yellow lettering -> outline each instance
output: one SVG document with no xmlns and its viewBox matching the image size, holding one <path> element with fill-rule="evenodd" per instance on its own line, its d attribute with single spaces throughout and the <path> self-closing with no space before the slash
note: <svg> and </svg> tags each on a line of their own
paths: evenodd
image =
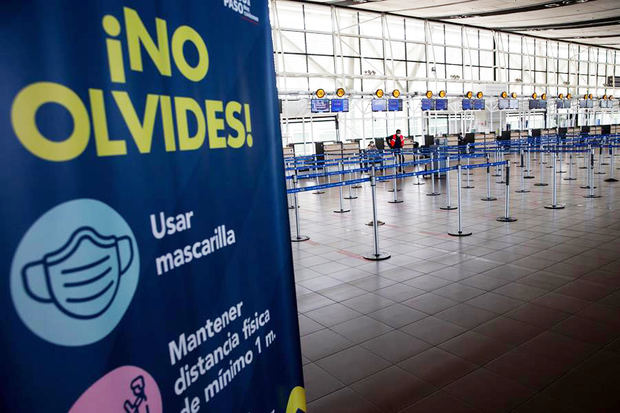
<svg viewBox="0 0 620 413">
<path fill-rule="evenodd" d="M 224 130 L 224 120 L 216 117 L 217 113 L 222 113 L 223 109 L 223 102 L 215 100 L 205 100 L 206 112 L 206 118 L 208 127 L 209 147 L 213 149 L 216 148 L 226 148 L 226 138 L 218 136 L 218 131 Z"/>
<path fill-rule="evenodd" d="M 167 76 L 171 76 L 171 70 L 169 48 L 167 34 L 167 28 L 165 20 L 156 18 L 157 46 L 153 41 L 138 14 L 135 10 L 125 7 L 124 10 L 125 23 L 130 64 L 131 69 L 139 72 L 143 72 L 141 49 L 140 45 L 142 45 L 161 74 Z"/>
<path fill-rule="evenodd" d="M 180 150 L 194 150 L 200 148 L 204 142 L 205 136 L 205 119 L 199 104 L 194 99 L 183 97 L 175 97 L 175 110 L 177 121 L 177 132 L 179 140 L 179 146 Z M 188 110 L 194 115 L 197 123 L 197 130 L 195 136 L 189 136 L 189 131 L 187 115 Z"/>
<path fill-rule="evenodd" d="M 112 91 L 112 94 L 120 111 L 140 153 L 149 153 L 151 149 L 152 140 L 155 118 L 156 118 L 159 96 L 151 94 L 147 95 L 143 121 L 139 119 L 127 92 L 121 91 Z"/>
<path fill-rule="evenodd" d="M 89 93 L 92 119 L 97 153 L 98 156 L 105 156 L 126 155 L 127 153 L 126 142 L 122 140 L 110 140 L 108 131 L 105 107 L 102 90 L 96 89 L 89 89 Z"/>
<path fill-rule="evenodd" d="M 15 134 L 25 148 L 36 156 L 49 161 L 67 161 L 75 158 L 83 152 L 88 144 L 90 132 L 90 123 L 87 109 L 77 94 L 70 89 L 60 84 L 49 82 L 38 82 L 27 86 L 16 95 L 11 108 L 11 121 Z M 51 141 L 41 134 L 36 124 L 36 114 L 39 108 L 45 103 L 56 103 L 64 107 L 71 115 L 73 119 L 73 130 L 70 136 L 63 141 Z"/>
<path fill-rule="evenodd" d="M 111 81 L 119 83 L 125 83 L 126 79 L 125 80 L 124 64 L 123 60 L 121 42 L 118 40 L 108 38 L 106 41 L 106 45 Z M 113 15 L 105 15 L 102 21 L 102 25 L 106 33 L 110 36 L 115 37 L 119 35 L 121 30 L 119 22 Z"/>
<path fill-rule="evenodd" d="M 205 43 L 199 34 L 192 28 L 188 26 L 179 26 L 173 34 L 171 43 L 172 49 L 172 55 L 176 65 L 180 72 L 188 79 L 197 82 L 204 78 L 208 70 L 209 62 L 208 52 Z M 186 60 L 183 51 L 183 47 L 186 41 L 190 41 L 194 46 L 198 53 L 198 62 L 195 67 L 190 66 Z"/>
<path fill-rule="evenodd" d="M 164 134 L 165 148 L 167 152 L 174 151 L 176 150 L 175 138 L 171 105 L 171 100 L 169 96 L 162 95 L 160 98 L 160 103 L 162 119 L 162 125 Z"/>
<path fill-rule="evenodd" d="M 230 128 L 237 132 L 235 137 L 229 133 L 227 141 L 229 146 L 233 148 L 239 148 L 243 146 L 245 142 L 245 129 L 243 123 L 234 115 L 241 113 L 242 106 L 239 102 L 231 101 L 227 103 L 225 111 L 225 116 L 226 122 Z"/>
</svg>

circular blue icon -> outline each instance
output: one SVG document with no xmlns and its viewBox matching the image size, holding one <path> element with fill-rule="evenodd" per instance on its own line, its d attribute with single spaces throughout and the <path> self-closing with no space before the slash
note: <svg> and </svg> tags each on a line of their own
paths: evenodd
<svg viewBox="0 0 620 413">
<path fill-rule="evenodd" d="M 28 230 L 20 241 L 12 261 L 10 284 L 12 298 L 18 314 L 31 331 L 40 337 L 55 344 L 69 346 L 79 346 L 94 343 L 109 334 L 121 320 L 132 299 L 138 283 L 140 266 L 138 248 L 134 234 L 125 220 L 113 209 L 102 202 L 92 199 L 77 199 L 60 204 L 42 215 Z"/>
</svg>

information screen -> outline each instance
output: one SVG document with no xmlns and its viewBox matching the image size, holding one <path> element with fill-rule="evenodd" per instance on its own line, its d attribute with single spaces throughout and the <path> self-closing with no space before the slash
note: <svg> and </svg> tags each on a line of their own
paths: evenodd
<svg viewBox="0 0 620 413">
<path fill-rule="evenodd" d="M 519 109 L 519 103 L 518 99 L 510 99 L 510 109 Z"/>
<path fill-rule="evenodd" d="M 473 101 L 470 99 L 462 99 L 462 109 L 465 110 L 473 110 Z"/>
<path fill-rule="evenodd" d="M 579 100 L 579 108 L 586 108 L 587 106 L 587 101 L 585 100 Z"/>
<path fill-rule="evenodd" d="M 498 106 L 500 110 L 505 110 L 510 108 L 510 101 L 509 99 L 501 98 L 499 99 L 498 100 Z"/>
<path fill-rule="evenodd" d="M 587 108 L 593 108 L 594 106 L 594 101 L 592 100 L 587 100 Z"/>
<path fill-rule="evenodd" d="M 385 99 L 372 99 L 372 105 L 371 103 L 372 111 L 374 112 L 387 111 L 387 100 Z"/>
<path fill-rule="evenodd" d="M 403 109 L 403 100 L 401 99 L 388 99 L 388 111 L 402 111 Z"/>
<path fill-rule="evenodd" d="M 437 110 L 447 110 L 448 108 L 448 100 L 446 99 L 436 99 L 435 108 Z"/>
<path fill-rule="evenodd" d="M 311 112 L 314 113 L 318 113 L 329 112 L 330 110 L 330 100 L 328 99 L 311 99 Z"/>
<path fill-rule="evenodd" d="M 529 109 L 539 109 L 540 107 L 539 100 L 531 99 L 529 101 Z"/>
<path fill-rule="evenodd" d="M 434 100 L 426 98 L 423 98 L 421 104 L 421 109 L 424 111 L 433 110 L 434 108 Z"/>
<path fill-rule="evenodd" d="M 474 110 L 484 110 L 485 108 L 485 100 L 483 99 L 475 99 L 473 102 L 473 106 Z"/>
<path fill-rule="evenodd" d="M 348 112 L 349 110 L 349 100 L 347 99 L 332 99 L 331 102 L 331 112 Z"/>
<path fill-rule="evenodd" d="M 545 100 L 540 100 L 539 103 L 539 108 L 542 109 L 546 109 L 547 107 L 547 103 L 549 103 Z"/>
</svg>

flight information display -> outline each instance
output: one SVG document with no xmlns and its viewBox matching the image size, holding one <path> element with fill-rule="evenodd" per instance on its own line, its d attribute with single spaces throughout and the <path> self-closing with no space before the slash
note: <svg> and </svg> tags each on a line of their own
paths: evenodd
<svg viewBox="0 0 620 413">
<path fill-rule="evenodd" d="M 540 104 L 539 100 L 531 99 L 529 101 L 529 109 L 538 109 L 540 108 Z"/>
<path fill-rule="evenodd" d="M 349 100 L 347 99 L 332 99 L 331 102 L 331 112 L 349 112 Z"/>
<path fill-rule="evenodd" d="M 421 102 L 421 109 L 424 111 L 433 110 L 434 108 L 434 101 L 433 99 L 423 98 Z"/>
<path fill-rule="evenodd" d="M 311 99 L 311 112 L 314 113 L 320 113 L 329 112 L 330 110 L 330 100 L 328 99 Z"/>
<path fill-rule="evenodd" d="M 462 99 L 462 109 L 465 110 L 473 110 L 473 100 L 469 99 Z"/>
<path fill-rule="evenodd" d="M 510 99 L 510 109 L 519 109 L 519 103 L 518 99 Z"/>
<path fill-rule="evenodd" d="M 473 102 L 473 109 L 476 110 L 484 110 L 485 108 L 485 100 L 483 99 L 474 99 Z"/>
<path fill-rule="evenodd" d="M 372 99 L 371 107 L 373 112 L 386 111 L 387 111 L 387 100 L 385 99 Z"/>
<path fill-rule="evenodd" d="M 501 110 L 505 110 L 510 108 L 510 100 L 505 98 L 502 98 L 498 99 L 498 108 Z"/>
<path fill-rule="evenodd" d="M 403 109 L 403 100 L 401 99 L 388 99 L 388 111 L 402 111 Z"/>
<path fill-rule="evenodd" d="M 448 108 L 448 99 L 436 99 L 435 102 L 435 109 L 438 110 L 447 110 Z"/>
</svg>

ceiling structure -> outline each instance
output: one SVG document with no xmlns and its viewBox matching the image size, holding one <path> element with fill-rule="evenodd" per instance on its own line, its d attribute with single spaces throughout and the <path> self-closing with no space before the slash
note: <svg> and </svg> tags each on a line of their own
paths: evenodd
<svg viewBox="0 0 620 413">
<path fill-rule="evenodd" d="M 357 9 L 454 23 L 512 32 L 559 40 L 620 49 L 620 0 L 316 0 L 311 3 L 349 7 Z"/>
</svg>

